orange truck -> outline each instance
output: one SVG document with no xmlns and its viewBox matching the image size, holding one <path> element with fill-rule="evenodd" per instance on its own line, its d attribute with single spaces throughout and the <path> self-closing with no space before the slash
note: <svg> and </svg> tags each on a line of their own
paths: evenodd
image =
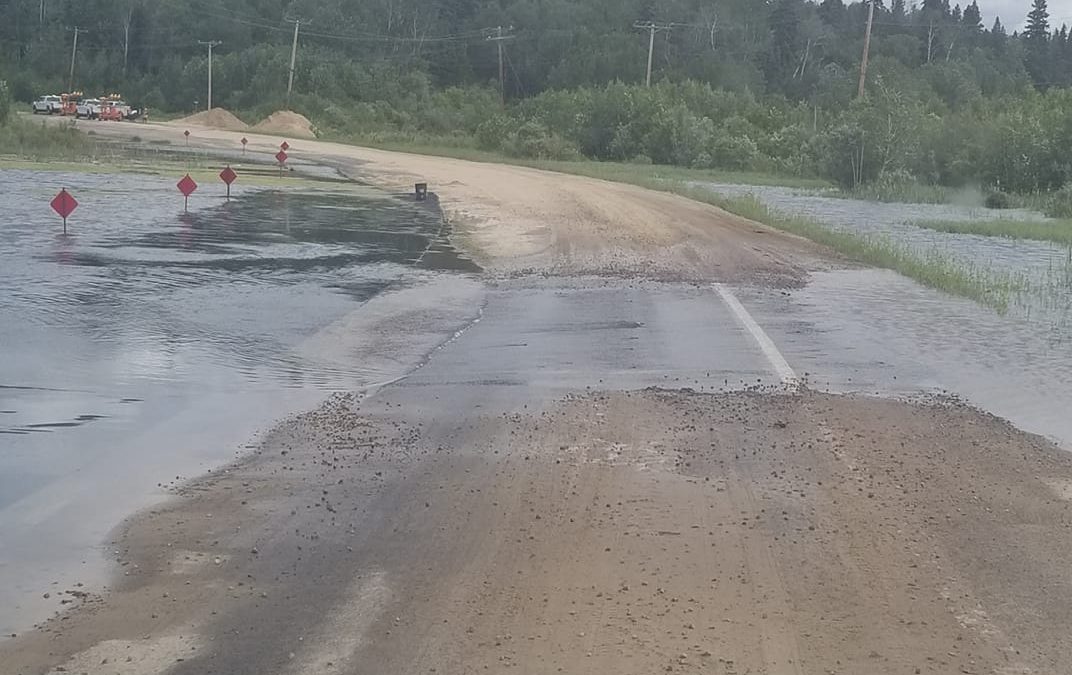
<svg viewBox="0 0 1072 675">
<path fill-rule="evenodd" d="M 60 95 L 61 103 L 61 108 L 60 113 L 64 116 L 76 116 L 78 106 L 82 99 L 82 92 L 72 92 L 70 93 L 64 93 Z"/>
<path fill-rule="evenodd" d="M 133 108 L 128 104 L 123 101 L 119 94 L 110 94 L 112 95 L 102 96 L 99 117 L 100 120 L 111 121 L 122 121 L 136 118 L 139 114 L 139 111 Z"/>
</svg>

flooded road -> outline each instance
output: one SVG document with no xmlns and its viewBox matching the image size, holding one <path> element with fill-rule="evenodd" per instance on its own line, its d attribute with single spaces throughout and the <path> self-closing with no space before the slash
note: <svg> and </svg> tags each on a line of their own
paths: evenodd
<svg viewBox="0 0 1072 675">
<path fill-rule="evenodd" d="M 437 268 L 472 268 L 440 243 L 442 219 L 438 211 L 352 184 L 296 180 L 291 188 L 243 189 L 241 179 L 226 204 L 217 185 L 202 185 L 186 215 L 171 177 L 7 170 L 0 172 L 0 209 L 5 214 L 0 250 L 3 285 L 0 301 L 0 630 L 6 634 L 60 607 L 55 588 L 98 580 L 106 566 L 100 547 L 110 529 L 134 509 L 164 495 L 163 486 L 229 460 L 258 432 L 282 415 L 313 406 L 329 392 L 366 385 L 380 371 L 324 357 L 306 347 L 316 335 L 385 290 L 437 277 Z M 46 203 L 63 186 L 80 201 L 65 237 Z"/>
<path fill-rule="evenodd" d="M 1072 399 L 1072 341 L 1011 314 L 1002 316 L 973 302 L 924 287 L 889 270 L 864 269 L 816 273 L 806 287 L 778 294 L 756 289 L 739 289 L 741 298 L 799 374 L 806 375 L 810 385 L 818 390 L 909 397 L 932 394 L 951 395 L 1012 422 L 1019 428 L 1042 435 L 1072 451 L 1072 423 L 1064 403 Z"/>
<path fill-rule="evenodd" d="M 713 183 L 694 184 L 727 197 L 754 196 L 769 207 L 786 214 L 809 218 L 835 230 L 882 238 L 924 254 L 936 252 L 955 261 L 961 266 L 1025 281 L 1026 290 L 1013 296 L 1013 304 L 1023 318 L 1027 318 L 1049 330 L 1056 330 L 1072 336 L 1072 248 L 1048 241 L 1022 240 L 967 234 L 946 233 L 919 227 L 912 223 L 927 220 L 961 221 L 995 219 L 1045 219 L 1041 214 L 1025 210 L 989 210 L 985 208 L 944 204 L 885 203 L 842 198 L 785 187 L 740 185 Z"/>
<path fill-rule="evenodd" d="M 778 294 L 741 288 L 742 300 L 799 373 L 807 373 L 812 386 L 825 390 L 911 396 L 921 393 L 950 393 L 1072 450 L 1072 424 L 1061 402 L 1072 399 L 1072 290 L 1069 286 L 1069 247 L 1051 242 L 937 232 L 911 224 L 923 220 L 973 220 L 999 218 L 1041 218 L 1041 214 L 1021 210 L 995 211 L 969 206 L 872 202 L 834 197 L 781 187 L 704 184 L 706 188 L 729 197 L 754 196 L 774 210 L 815 220 L 839 231 L 885 238 L 924 254 L 936 250 L 965 265 L 1027 279 L 1031 288 L 1020 294 L 1004 317 L 971 301 L 926 288 L 892 271 L 869 269 L 814 273 L 804 288 Z"/>
</svg>

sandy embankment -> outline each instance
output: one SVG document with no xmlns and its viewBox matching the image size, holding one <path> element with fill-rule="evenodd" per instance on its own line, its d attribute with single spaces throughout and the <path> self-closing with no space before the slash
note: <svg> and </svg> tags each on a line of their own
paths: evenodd
<svg viewBox="0 0 1072 675">
<path fill-rule="evenodd" d="M 1071 661 L 1072 533 L 1072 459 L 1050 444 L 964 406 L 794 392 L 602 392 L 598 368 L 585 395 L 549 400 L 507 368 L 496 382 L 476 381 L 462 367 L 465 335 L 424 382 L 385 388 L 369 400 L 350 393 L 275 430 L 251 458 L 224 473 L 189 484 L 175 502 L 133 520 L 113 543 L 122 576 L 108 597 L 0 647 L 0 661 L 21 675 L 61 666 L 68 672 L 203 674 L 210 673 L 639 673 L 672 672 L 736 674 L 1062 673 Z M 432 182 L 468 245 L 497 275 L 596 273 L 609 285 L 648 279 L 799 285 L 822 258 L 812 245 L 677 197 L 580 178 L 302 141 L 297 148 L 401 190 L 418 178 Z M 539 373 L 576 368 L 579 350 L 607 334 L 599 325 L 579 334 L 572 323 L 555 335 L 530 331 L 493 345 L 499 351 L 557 339 L 537 361 Z M 541 313 L 558 292 L 523 287 L 509 300 Z M 233 143 L 236 135 L 204 131 L 194 143 Z M 603 365 L 609 372 L 632 367 L 625 349 Z M 279 139 L 255 137 L 251 146 L 267 153 Z"/>
</svg>

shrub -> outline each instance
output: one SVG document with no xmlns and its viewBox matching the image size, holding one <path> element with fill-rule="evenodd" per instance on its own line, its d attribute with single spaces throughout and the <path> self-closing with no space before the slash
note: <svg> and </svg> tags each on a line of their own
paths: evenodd
<svg viewBox="0 0 1072 675">
<path fill-rule="evenodd" d="M 6 124 L 10 114 L 10 107 L 11 101 L 8 87 L 6 81 L 0 80 L 0 125 Z"/>
<path fill-rule="evenodd" d="M 988 194 L 984 203 L 986 208 L 991 209 L 1006 209 L 1010 208 L 1010 199 L 1008 194 L 1002 191 L 999 191 Z"/>
<path fill-rule="evenodd" d="M 516 122 L 506 115 L 499 113 L 489 118 L 477 127 L 476 136 L 478 147 L 485 150 L 494 151 L 503 150 L 510 137 L 512 131 L 516 126 Z"/>
<path fill-rule="evenodd" d="M 576 147 L 556 133 L 552 132 L 540 123 L 533 121 L 528 121 L 521 125 L 510 137 L 505 143 L 503 148 L 507 153 L 517 157 L 538 159 L 559 160 L 574 160 L 582 158 Z"/>
<path fill-rule="evenodd" d="M 1072 184 L 1068 184 L 1053 193 L 1043 209 L 1045 215 L 1055 218 L 1072 218 Z"/>
</svg>

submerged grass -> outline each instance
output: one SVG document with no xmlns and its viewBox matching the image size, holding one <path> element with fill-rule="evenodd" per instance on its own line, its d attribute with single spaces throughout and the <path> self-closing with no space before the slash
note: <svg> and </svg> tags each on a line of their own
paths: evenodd
<svg viewBox="0 0 1072 675">
<path fill-rule="evenodd" d="M 862 236 L 857 234 L 837 231 L 811 219 L 784 214 L 771 209 L 754 197 L 734 198 L 713 197 L 705 200 L 730 212 L 806 238 L 828 247 L 852 259 L 874 266 L 894 270 L 926 286 L 971 299 L 1002 313 L 1007 311 L 1015 294 L 1027 288 L 1027 281 L 1020 276 L 996 272 L 957 258 L 936 248 L 923 252 L 882 237 Z"/>
<path fill-rule="evenodd" d="M 1053 242 L 1072 246 L 1072 220 L 1063 219 L 1053 220 L 1019 220 L 1002 218 L 998 219 L 957 221 L 953 220 L 930 220 L 912 221 L 910 224 L 923 228 L 942 232 L 958 234 L 972 234 L 1013 239 L 1027 239 Z"/>
<path fill-rule="evenodd" d="M 982 206 L 984 197 L 980 191 L 956 190 L 943 186 L 909 182 L 905 183 L 874 183 L 862 185 L 852 189 L 839 190 L 832 192 L 832 196 L 843 198 L 892 203 L 944 204 L 967 202 L 972 205 L 976 204 Z"/>
</svg>

